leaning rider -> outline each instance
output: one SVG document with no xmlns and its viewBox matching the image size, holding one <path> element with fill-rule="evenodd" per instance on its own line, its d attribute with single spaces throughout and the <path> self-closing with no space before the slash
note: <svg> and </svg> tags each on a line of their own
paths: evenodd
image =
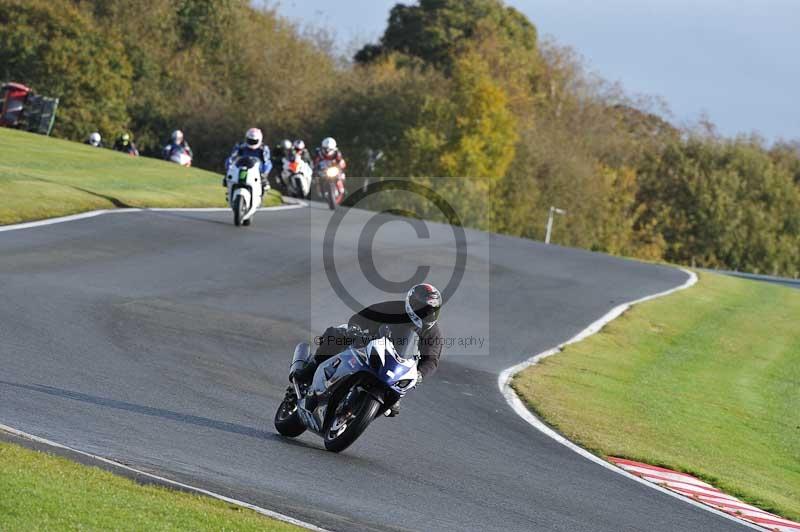
<svg viewBox="0 0 800 532">
<path fill-rule="evenodd" d="M 367 338 L 377 337 L 380 326 L 389 325 L 392 338 L 402 338 L 409 328 L 413 328 L 419 339 L 418 346 L 420 357 L 417 368 L 418 374 L 417 385 L 434 373 L 438 366 L 443 343 L 443 336 L 437 323 L 442 305 L 442 295 L 433 285 L 425 283 L 414 286 L 406 295 L 405 300 L 396 300 L 379 303 L 366 308 L 351 317 L 346 327 L 329 327 L 318 340 L 319 347 L 307 366 L 293 377 L 305 386 L 310 383 L 319 364 L 341 352 L 349 345 L 362 345 Z M 399 401 L 391 409 L 388 416 L 396 416 L 399 412 Z M 294 393 L 291 386 L 286 393 Z"/>
</svg>

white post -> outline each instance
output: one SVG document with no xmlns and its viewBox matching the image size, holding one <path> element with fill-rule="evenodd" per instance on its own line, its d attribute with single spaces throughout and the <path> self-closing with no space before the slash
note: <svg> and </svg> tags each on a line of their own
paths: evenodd
<svg viewBox="0 0 800 532">
<path fill-rule="evenodd" d="M 554 207 L 551 206 L 549 210 L 548 221 L 547 220 L 545 243 L 550 244 L 552 232 L 553 219 L 554 215 Z"/>
<path fill-rule="evenodd" d="M 567 213 L 565 210 L 550 206 L 549 214 L 546 229 L 546 234 L 545 243 L 550 245 L 552 235 L 552 231 L 554 219 L 555 214 L 559 214 L 563 215 Z"/>
</svg>

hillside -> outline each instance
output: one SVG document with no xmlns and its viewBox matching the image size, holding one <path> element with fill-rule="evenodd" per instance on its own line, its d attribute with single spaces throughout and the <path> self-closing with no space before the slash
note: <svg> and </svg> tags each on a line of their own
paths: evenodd
<svg viewBox="0 0 800 532">
<path fill-rule="evenodd" d="M 72 214 L 91 210 L 121 207 L 226 207 L 220 174 L 197 169 L 188 169 L 163 161 L 141 157 L 134 158 L 109 150 L 94 148 L 81 144 L 8 129 L 0 129 L 0 224 L 9 224 Z M 280 196 L 271 193 L 265 200 L 266 206 L 280 203 Z"/>
</svg>

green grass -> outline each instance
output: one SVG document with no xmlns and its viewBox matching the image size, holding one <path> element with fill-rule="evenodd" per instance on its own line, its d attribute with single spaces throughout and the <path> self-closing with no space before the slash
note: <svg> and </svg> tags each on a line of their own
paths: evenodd
<svg viewBox="0 0 800 532">
<path fill-rule="evenodd" d="M 225 194 L 221 182 L 221 175 L 197 169 L 186 169 L 171 163 L 145 157 L 135 158 L 109 150 L 94 148 L 81 144 L 4 128 L 0 128 L 0 225 L 43 219 L 93 210 L 125 206 L 132 207 L 225 207 Z M 265 198 L 265 206 L 276 205 L 281 202 L 279 195 L 273 192 Z"/>
<path fill-rule="evenodd" d="M 150 486 L 144 486 L 97 468 L 80 465 L 59 457 L 25 449 L 16 445 L 0 443 L 0 528 L 4 531 L 50 530 L 55 531 L 78 530 L 160 530 L 222 531 L 226 530 L 249 531 L 293 531 L 302 529 L 211 498 Z"/>
<path fill-rule="evenodd" d="M 512 386 L 536 413 L 570 439 L 603 456 L 625 457 L 695 474 L 755 505 L 796 520 L 800 519 L 800 291 L 777 286 L 703 273 L 695 288 L 637 306 L 596 335 L 517 375 Z"/>
</svg>

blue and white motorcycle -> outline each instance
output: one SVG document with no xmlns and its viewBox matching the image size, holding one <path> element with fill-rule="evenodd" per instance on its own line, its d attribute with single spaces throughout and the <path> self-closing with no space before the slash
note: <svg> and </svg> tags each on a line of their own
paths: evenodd
<svg viewBox="0 0 800 532">
<path fill-rule="evenodd" d="M 393 340 L 383 327 L 382 332 L 363 347 L 352 346 L 318 365 L 310 385 L 304 386 L 297 383 L 293 375 L 305 368 L 312 356 L 310 345 L 302 342 L 295 349 L 290 371 L 290 379 L 293 383 L 294 393 L 288 393 L 276 412 L 274 424 L 280 434 L 290 437 L 296 437 L 309 430 L 323 437 L 326 450 L 340 452 L 355 442 L 373 420 L 389 411 L 393 405 L 414 388 L 418 380 L 417 365 L 419 357 L 417 348 L 418 338 L 412 329 L 402 338 Z"/>
</svg>

